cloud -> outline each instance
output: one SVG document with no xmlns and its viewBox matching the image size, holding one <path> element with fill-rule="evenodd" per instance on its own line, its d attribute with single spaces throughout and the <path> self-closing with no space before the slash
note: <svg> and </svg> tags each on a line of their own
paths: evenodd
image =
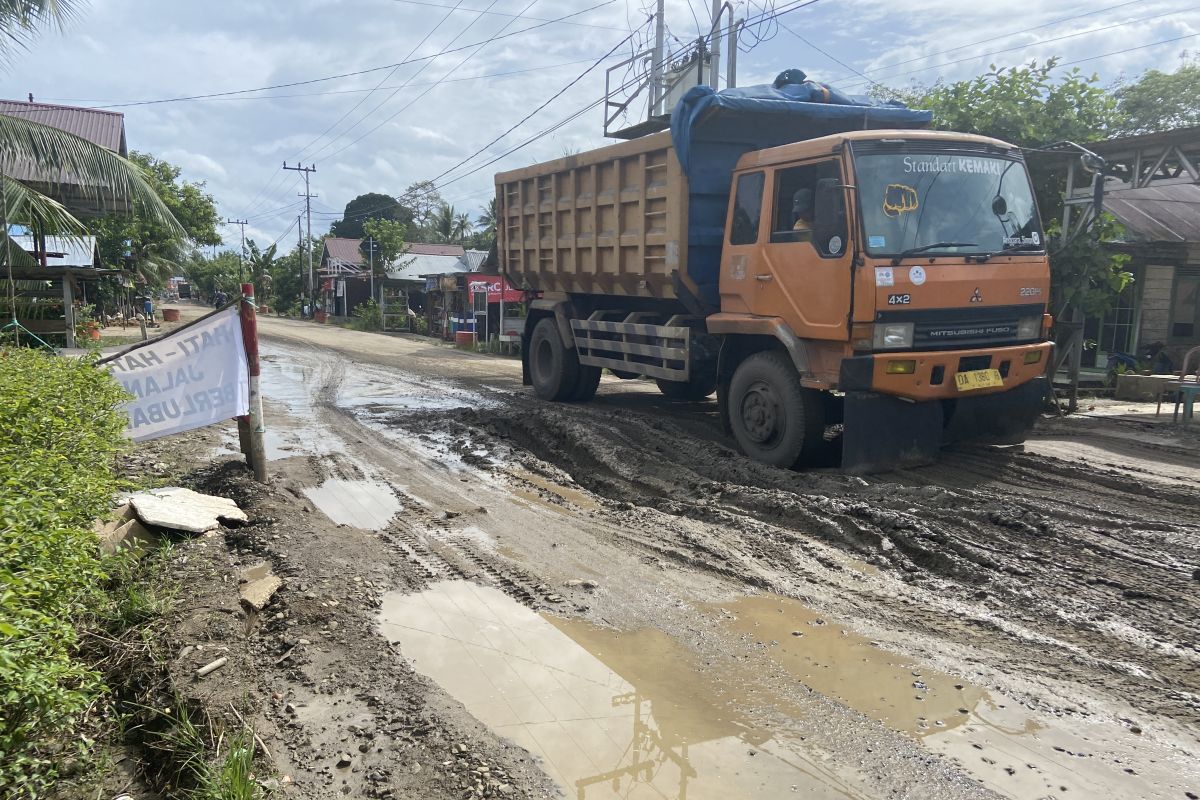
<svg viewBox="0 0 1200 800">
<path fill-rule="evenodd" d="M 123 107 L 130 147 L 162 156 L 179 165 L 190 180 L 206 180 L 224 216 L 250 219 L 247 234 L 271 242 L 294 223 L 304 182 L 280 163 L 317 163 L 310 181 L 322 210 L 314 215 L 314 233 L 327 229 L 333 211 L 364 191 L 400 193 L 410 184 L 450 170 L 443 196 L 474 216 L 492 194 L 492 174 L 602 144 L 602 109 L 592 108 L 560 129 L 483 168 L 476 167 L 597 101 L 604 91 L 605 69 L 649 43 L 649 27 L 570 89 L 564 89 L 589 64 L 568 62 L 599 58 L 646 20 L 642 3 L 613 2 L 561 24 L 418 5 L 400 0 L 211 0 L 205 3 L 144 0 L 93 0 L 64 36 L 48 34 L 37 49 L 20 56 L 6 79 L 7 95 L 99 104 L 180 97 L 287 84 L 267 91 L 190 101 Z M 787 25 L 829 54 L 824 55 L 775 25 L 752 26 L 742 42 L 763 41 L 739 56 L 739 85 L 769 80 L 782 69 L 798 65 L 819 78 L 850 86 L 866 82 L 837 61 L 892 85 L 968 77 L 995 63 L 1016 64 L 1030 57 L 1080 59 L 1198 31 L 1200 19 L 1179 11 L 1176 0 L 1152 0 L 1080 17 L 1118 0 L 1064 7 L 1060 0 L 975 0 L 850 0 L 801 8 L 783 18 Z M 1200 47 L 1200 38 L 1084 62 L 1080 68 L 1099 71 L 1106 82 L 1153 67 L 1172 69 L 1183 46 Z M 498 0 L 492 10 L 547 19 L 589 8 L 598 0 Z M 668 1 L 668 47 L 693 42 L 704 23 L 683 0 Z M 425 56 L 534 26 L 540 27 L 489 44 L 394 68 L 412 52 Z M 1161 18 L 1047 43 L 1041 40 L 1161 13 Z M 544 101 L 562 92 L 546 109 L 494 144 L 489 143 Z M 1020 49 L 993 57 L 986 53 L 1019 45 Z M 481 156 L 460 167 L 459 162 L 481 148 Z M 949 54 L 937 55 L 954 46 L 978 42 Z"/>
</svg>

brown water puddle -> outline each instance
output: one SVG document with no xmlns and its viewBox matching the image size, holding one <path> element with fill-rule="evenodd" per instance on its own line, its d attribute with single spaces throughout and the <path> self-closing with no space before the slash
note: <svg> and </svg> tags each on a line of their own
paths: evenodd
<svg viewBox="0 0 1200 800">
<path fill-rule="evenodd" d="M 954 677 L 919 667 L 900 656 L 872 645 L 869 640 L 836 623 L 825 619 L 797 601 L 787 598 L 768 595 L 742 598 L 734 602 L 710 607 L 725 615 L 728 629 L 766 645 L 768 656 L 794 678 L 826 696 L 831 697 L 895 729 L 922 736 L 964 725 L 970 712 L 987 692 Z"/>
<path fill-rule="evenodd" d="M 888 651 L 793 600 L 767 594 L 701 608 L 734 637 L 751 640 L 760 656 L 730 667 L 704 668 L 687 647 L 658 630 L 615 631 L 575 620 L 539 615 L 495 589 L 449 580 L 418 594 L 391 593 L 382 599 L 380 629 L 418 669 L 457 699 L 481 722 L 540 757 L 547 772 L 574 798 L 664 798 L 693 800 L 761 797 L 852 798 L 867 796 L 858 787 L 872 784 L 854 771 L 807 749 L 797 728 L 799 713 L 775 688 L 799 682 L 920 741 L 929 750 L 943 754 L 983 784 L 1006 797 L 1181 797 L 1197 771 L 1180 763 L 1180 752 L 1109 723 L 1039 717 L 1020 704 Z"/>
<path fill-rule="evenodd" d="M 511 475 L 537 488 L 547 492 L 581 509 L 588 510 L 598 510 L 602 507 L 594 498 L 581 490 L 559 484 L 539 474 L 529 471 L 518 466 L 513 466 L 509 471 Z M 518 487 L 513 490 L 514 494 L 540 505 L 549 505 L 553 508 L 560 509 L 552 503 L 548 503 L 537 492 L 525 490 Z"/>
<path fill-rule="evenodd" d="M 316 488 L 305 488 L 304 492 L 323 513 L 336 523 L 349 525 L 365 530 L 378 530 L 388 527 L 393 516 L 402 509 L 400 502 L 391 488 L 382 483 L 366 480 L 329 479 Z"/>
<path fill-rule="evenodd" d="M 817 763 L 799 748 L 799 737 L 758 726 L 737 709 L 749 684 L 699 669 L 688 650 L 666 635 L 650 629 L 624 634 L 576 621 L 540 616 L 494 589 L 460 581 L 442 582 L 419 594 L 385 596 L 381 609 L 381 630 L 388 639 L 399 644 L 416 669 L 436 681 L 484 724 L 541 757 L 546 771 L 574 798 L 670 798 L 694 800 L 760 797 L 860 798 L 828 764 Z"/>
</svg>

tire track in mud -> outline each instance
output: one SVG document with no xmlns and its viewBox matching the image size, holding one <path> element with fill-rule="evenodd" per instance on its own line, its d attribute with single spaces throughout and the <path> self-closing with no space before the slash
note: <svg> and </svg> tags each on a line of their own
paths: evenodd
<svg viewBox="0 0 1200 800">
<path fill-rule="evenodd" d="M 816 538 L 921 585 L 960 609 L 963 620 L 933 613 L 918 616 L 937 635 L 970 642 L 997 654 L 995 667 L 1092 685 L 1150 712 L 1165 714 L 1187 724 L 1200 723 L 1200 700 L 1196 677 L 1200 656 L 1200 608 L 1193 571 L 1200 563 L 1200 491 L 1192 487 L 1143 482 L 1127 475 L 1095 473 L 1069 462 L 1019 452 L 974 450 L 947 453 L 941 465 L 868 480 L 838 474 L 789 472 L 750 462 L 719 444 L 688 435 L 669 420 L 519 399 L 519 405 L 479 412 L 471 410 L 395 415 L 390 422 L 413 431 L 438 431 L 455 439 L 500 443 L 570 474 L 578 484 L 609 500 L 610 511 L 630 517 L 629 540 L 657 555 L 758 585 L 793 592 L 808 554 L 798 543 Z M 699 539 L 695 529 L 660 524 L 652 535 L 639 520 L 639 508 L 719 526 L 720 535 Z"/>
</svg>

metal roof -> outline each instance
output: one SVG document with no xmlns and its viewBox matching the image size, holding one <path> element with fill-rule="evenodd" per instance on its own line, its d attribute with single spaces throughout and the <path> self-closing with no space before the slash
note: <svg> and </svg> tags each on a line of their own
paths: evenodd
<svg viewBox="0 0 1200 800">
<path fill-rule="evenodd" d="M 423 254 L 415 255 L 407 254 L 398 259 L 399 267 L 394 265 L 385 272 L 390 279 L 411 281 L 422 280 L 424 276 L 466 272 L 470 271 L 459 256 L 450 254 Z"/>
<path fill-rule="evenodd" d="M 356 238 L 327 237 L 324 241 L 324 250 L 321 260 L 323 265 L 330 261 L 338 261 L 345 265 L 359 266 L 365 262 L 360 247 L 362 239 Z"/>
<path fill-rule="evenodd" d="M 440 256 L 461 256 L 464 252 L 464 246 L 453 244 L 408 243 L 405 248 L 404 253 L 407 255 L 417 256 L 421 255 Z"/>
<path fill-rule="evenodd" d="M 1104 208 L 1115 216 L 1126 227 L 1131 239 L 1148 242 L 1200 242 L 1200 184 L 1167 184 L 1134 189 L 1111 190 L 1105 194 Z"/>
<path fill-rule="evenodd" d="M 0 114 L 21 118 L 69 132 L 124 156 L 128 156 L 123 113 L 87 108 L 7 100 L 0 100 Z"/>
<path fill-rule="evenodd" d="M 481 250 L 466 250 L 461 259 L 468 269 L 466 270 L 473 272 L 478 271 L 488 256 L 488 252 Z"/>
</svg>

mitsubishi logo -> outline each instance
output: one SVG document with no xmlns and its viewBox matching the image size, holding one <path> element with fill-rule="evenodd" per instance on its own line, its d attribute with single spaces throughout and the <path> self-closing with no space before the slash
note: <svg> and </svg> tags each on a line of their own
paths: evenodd
<svg viewBox="0 0 1200 800">
<path fill-rule="evenodd" d="M 979 287 L 976 287 L 974 290 L 970 300 L 971 303 L 979 303 L 983 302 L 983 298 Z"/>
</svg>

